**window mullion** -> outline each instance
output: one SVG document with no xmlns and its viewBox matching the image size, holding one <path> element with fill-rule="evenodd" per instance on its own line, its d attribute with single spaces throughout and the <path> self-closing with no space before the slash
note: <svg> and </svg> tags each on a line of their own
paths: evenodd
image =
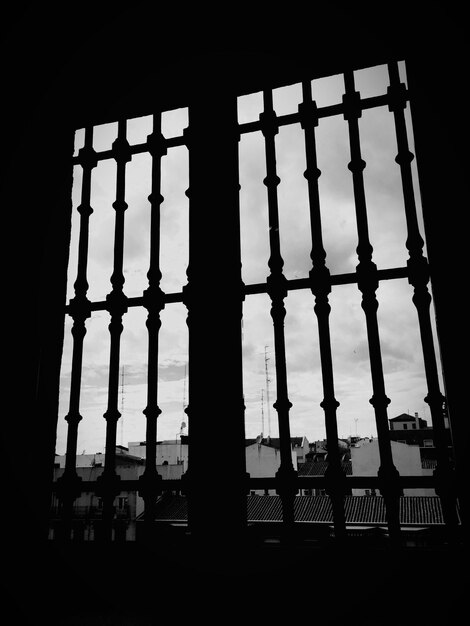
<svg viewBox="0 0 470 626">
<path fill-rule="evenodd" d="M 189 152 L 189 260 L 187 272 L 188 282 L 183 289 L 183 302 L 188 309 L 187 322 L 189 334 L 188 405 L 189 468 L 184 477 L 184 488 L 188 497 L 188 520 L 192 535 L 212 544 L 216 537 L 230 529 L 232 539 L 243 533 L 246 526 L 246 473 L 241 324 L 244 287 L 241 278 L 239 204 L 237 103 L 235 95 L 221 83 L 205 84 L 189 108 L 189 126 L 184 132 Z M 223 440 L 229 462 L 221 473 L 211 474 L 207 461 L 207 442 L 215 436 Z M 207 524 L 207 507 L 209 502 L 216 508 L 222 522 L 216 527 Z"/>
</svg>

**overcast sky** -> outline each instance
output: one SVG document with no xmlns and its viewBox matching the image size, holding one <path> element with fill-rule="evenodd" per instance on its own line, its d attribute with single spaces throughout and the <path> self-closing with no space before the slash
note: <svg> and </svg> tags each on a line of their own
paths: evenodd
<svg viewBox="0 0 470 626">
<path fill-rule="evenodd" d="M 393 118 L 387 107 L 364 111 L 360 123 L 362 155 L 367 164 L 364 174 L 373 259 L 379 269 L 405 266 L 407 257 L 406 228 L 399 169 L 394 160 L 397 152 Z M 376 435 L 374 413 L 369 401 L 372 391 L 364 311 L 357 285 L 334 286 L 330 298 L 332 309 L 330 317 L 339 435 Z M 391 399 L 389 418 L 404 412 L 417 412 L 431 423 L 425 402 L 426 388 L 416 311 L 411 301 L 412 291 L 406 280 L 383 281 L 378 289 L 380 334 L 387 396 Z M 357 237 L 351 172 L 346 168 L 350 158 L 347 122 L 340 116 L 321 119 L 316 131 L 323 237 L 331 275 L 355 271 Z M 288 385 L 292 436 L 304 435 L 311 441 L 325 437 L 317 325 L 313 309 L 314 299 L 309 289 L 290 292 L 285 302 Z M 299 124 L 282 127 L 276 138 L 281 246 L 286 278 L 306 278 L 311 267 L 311 247 L 307 190 L 304 136 Z M 278 435 L 276 410 L 266 406 L 265 349 L 267 345 L 270 405 L 276 400 L 273 336 L 269 297 L 253 294 L 245 299 L 243 324 L 245 419 L 247 437 L 256 437 L 262 430 L 262 389 L 264 397 L 264 434 Z M 242 135 L 240 146 L 240 192 L 242 236 L 242 271 L 245 284 L 265 282 L 268 272 L 269 253 L 267 194 L 263 179 L 266 175 L 263 138 L 260 132 Z M 165 292 L 179 292 L 186 281 L 188 258 L 188 156 L 186 147 L 170 148 L 162 161 L 161 286 Z M 185 307 L 181 304 L 168 304 L 161 316 L 159 371 L 159 404 L 163 412 L 158 421 L 158 439 L 176 439 L 183 421 L 189 423 L 182 406 L 188 401 L 185 380 L 188 342 Z M 87 323 L 84 352 L 78 452 L 92 453 L 104 450 L 109 354 L 108 312 L 97 312 Z M 127 168 L 124 260 L 125 294 L 139 297 L 147 286 L 150 212 L 150 155 L 135 155 Z M 130 308 L 124 319 L 121 349 L 121 365 L 124 369 L 124 384 L 119 403 L 123 413 L 118 429 L 118 443 L 145 440 L 145 421 L 147 349 L 146 309 Z M 103 300 L 109 292 L 113 261 L 115 162 L 103 161 L 93 170 L 88 275 L 90 301 Z M 67 318 L 62 370 L 57 453 L 65 452 L 72 341 L 70 336 L 71 320 Z M 356 72 L 356 88 L 363 97 L 385 94 L 389 79 L 385 66 Z M 344 86 L 341 75 L 313 82 L 313 96 L 319 106 L 341 102 Z M 296 112 L 302 96 L 300 84 L 274 91 L 274 108 L 279 115 Z M 187 109 L 164 113 L 162 131 L 166 137 L 179 136 L 187 123 Z M 239 98 L 239 122 L 255 121 L 262 109 L 261 93 Z M 128 121 L 129 143 L 143 143 L 152 129 L 151 116 Z M 78 212 L 74 211 L 70 261 L 68 298 L 72 297 L 77 266 Z M 97 151 L 110 148 L 117 131 L 117 123 L 94 128 L 94 146 Z M 73 208 L 80 204 L 81 168 L 77 166 L 74 173 Z M 211 366 L 220 368 L 229 357 L 221 348 L 220 359 Z M 77 151 L 83 143 L 83 131 L 77 131 Z M 419 190 L 415 175 L 415 193 L 419 209 Z"/>
</svg>

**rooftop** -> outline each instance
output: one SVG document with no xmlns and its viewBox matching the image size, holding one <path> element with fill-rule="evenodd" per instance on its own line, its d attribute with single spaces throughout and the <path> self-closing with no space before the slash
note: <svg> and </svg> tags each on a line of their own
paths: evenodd
<svg viewBox="0 0 470 626">
<path fill-rule="evenodd" d="M 274 438 L 269 436 L 265 438 L 261 438 L 260 436 L 256 438 L 250 438 L 245 440 L 245 445 L 247 446 L 252 445 L 256 443 L 270 447 L 280 449 L 280 438 Z M 298 437 L 291 437 L 291 445 L 294 447 L 299 447 L 303 445 L 304 437 L 300 436 Z"/>
<path fill-rule="evenodd" d="M 427 424 L 426 420 L 425 420 L 421 418 L 417 415 L 412 415 L 405 413 L 403 413 L 393 418 L 389 418 L 389 422 L 415 422 L 417 418 L 421 424 L 422 423 Z"/>
<path fill-rule="evenodd" d="M 298 476 L 323 476 L 328 466 L 328 461 L 322 460 L 316 461 L 308 461 L 304 463 L 299 467 L 298 472 Z M 352 465 L 350 460 L 341 462 L 342 468 L 346 475 L 352 475 Z"/>
<path fill-rule="evenodd" d="M 440 499 L 434 496 L 400 497 L 400 522 L 403 526 L 424 527 L 439 525 L 444 523 Z M 345 496 L 344 501 L 344 506 L 347 525 L 387 525 L 384 499 L 380 496 Z M 297 522 L 305 522 L 333 524 L 333 517 L 331 503 L 329 496 L 297 496 L 294 501 L 295 518 Z M 248 516 L 248 522 L 282 522 L 282 505 L 280 496 L 253 495 L 247 496 Z M 187 522 L 187 501 L 185 496 L 164 496 L 157 505 L 156 516 L 156 521 L 179 522 Z M 216 511 L 210 511 L 211 504 L 208 500 L 208 516 L 215 515 Z"/>
</svg>

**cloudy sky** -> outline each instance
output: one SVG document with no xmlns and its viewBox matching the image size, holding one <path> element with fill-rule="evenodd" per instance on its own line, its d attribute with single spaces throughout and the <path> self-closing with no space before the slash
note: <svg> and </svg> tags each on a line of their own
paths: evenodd
<svg viewBox="0 0 470 626">
<path fill-rule="evenodd" d="M 405 218 L 399 169 L 394 160 L 397 150 L 392 115 L 385 106 L 363 112 L 360 122 L 362 155 L 367 164 L 364 172 L 371 244 L 374 248 L 373 258 L 379 269 L 405 266 L 407 257 Z M 340 437 L 376 435 L 374 412 L 369 402 L 372 392 L 365 322 L 360 293 L 355 284 L 332 287 L 330 321 Z M 387 396 L 391 399 L 389 418 L 404 412 L 417 412 L 430 423 L 416 311 L 411 301 L 412 291 L 406 280 L 383 281 L 378 289 L 380 334 Z M 351 172 L 346 168 L 350 158 L 347 122 L 340 116 L 321 119 L 316 132 L 323 234 L 327 265 L 332 275 L 355 271 L 357 237 Z M 291 412 L 291 435 L 304 435 L 311 441 L 325 437 L 318 335 L 313 296 L 309 290 L 291 291 L 285 302 L 287 313 L 285 322 L 289 398 L 293 404 Z M 282 127 L 276 138 L 281 247 L 287 279 L 306 277 L 311 267 L 311 249 L 304 138 L 299 124 Z M 260 434 L 264 412 L 264 434 L 278 435 L 276 411 L 266 405 L 265 357 L 267 353 L 270 405 L 276 400 L 273 332 L 268 295 L 250 295 L 245 299 L 243 326 L 245 418 L 247 438 Z M 269 248 L 267 195 L 263 180 L 266 175 L 263 136 L 258 132 L 243 135 L 240 144 L 240 192 L 242 239 L 242 271 L 245 284 L 265 282 L 268 273 Z M 170 148 L 162 163 L 161 252 L 162 288 L 166 293 L 179 292 L 185 283 L 188 260 L 188 154 L 185 146 Z M 158 423 L 158 439 L 175 439 L 188 419 L 182 409 L 188 401 L 186 372 L 188 342 L 185 307 L 181 304 L 168 304 L 161 316 L 159 368 L 159 404 L 162 410 Z M 104 450 L 109 351 L 108 312 L 98 312 L 88 321 L 85 339 L 78 452 L 92 453 Z M 129 297 L 140 296 L 147 285 L 150 212 L 150 156 L 136 154 L 127 167 L 124 261 L 125 292 Z M 123 382 L 120 398 L 123 416 L 118 425 L 118 443 L 145 440 L 145 421 L 147 348 L 146 309 L 131 308 L 124 318 L 121 351 Z M 88 275 L 90 301 L 103 300 L 109 292 L 113 261 L 115 162 L 103 161 L 93 170 Z M 57 453 L 62 454 L 65 449 L 72 342 L 70 334 L 71 320 L 67 319 L 62 371 Z M 362 97 L 385 94 L 389 81 L 385 66 L 355 72 L 356 86 Z M 341 75 L 313 82 L 313 96 L 319 107 L 340 102 L 345 87 Z M 296 112 L 302 96 L 300 84 L 273 91 L 274 107 L 278 115 Z M 166 137 L 179 136 L 187 125 L 187 109 L 180 109 L 163 115 L 162 131 Z M 262 93 L 239 98 L 239 123 L 257 120 L 262 108 Z M 144 142 L 152 129 L 151 116 L 128 121 L 128 138 L 131 144 Z M 94 146 L 97 151 L 109 149 L 117 134 L 117 123 L 94 128 Z M 68 298 L 72 297 L 77 266 L 78 212 L 73 215 Z M 73 207 L 80 203 L 81 169 L 78 165 L 74 173 Z M 220 358 L 212 367 L 222 367 L 229 357 L 221 347 Z M 83 146 L 83 130 L 76 133 L 76 150 Z M 419 208 L 419 190 L 415 175 L 415 193 Z M 410 124 L 409 139 L 413 151 Z"/>
</svg>

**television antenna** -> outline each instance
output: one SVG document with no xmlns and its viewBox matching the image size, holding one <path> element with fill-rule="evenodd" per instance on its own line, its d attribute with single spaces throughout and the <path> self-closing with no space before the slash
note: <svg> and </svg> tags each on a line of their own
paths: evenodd
<svg viewBox="0 0 470 626">
<path fill-rule="evenodd" d="M 263 437 L 264 433 L 264 405 L 263 407 L 264 401 L 263 403 L 264 397 L 264 390 L 262 387 L 261 392 L 261 423 L 262 421 L 261 428 L 261 437 Z"/>
<path fill-rule="evenodd" d="M 185 364 L 184 375 L 183 397 L 183 412 L 186 412 L 187 405 L 186 401 L 187 385 L 187 364 Z"/>
<path fill-rule="evenodd" d="M 122 366 L 121 379 L 121 406 L 120 429 L 120 433 L 121 445 L 124 446 L 124 366 Z"/>
<path fill-rule="evenodd" d="M 269 388 L 269 382 L 271 382 L 268 372 L 268 363 L 269 359 L 267 356 L 267 350 L 268 346 L 266 344 L 265 349 L 265 368 L 266 390 L 267 411 L 268 423 L 268 435 L 271 436 L 271 432 L 270 411 Z"/>
</svg>

